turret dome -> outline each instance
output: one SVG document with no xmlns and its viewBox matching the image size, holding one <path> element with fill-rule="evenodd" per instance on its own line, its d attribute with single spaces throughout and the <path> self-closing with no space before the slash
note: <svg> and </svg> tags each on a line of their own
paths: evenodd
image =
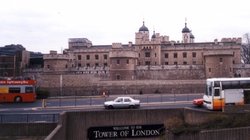
<svg viewBox="0 0 250 140">
<path fill-rule="evenodd" d="M 157 37 L 156 36 L 155 31 L 154 30 L 152 37 L 151 36 L 152 39 Z"/>
<path fill-rule="evenodd" d="M 185 23 L 185 27 L 182 29 L 182 33 L 190 33 L 189 27 L 188 29 L 187 27 L 187 23 Z"/>
<path fill-rule="evenodd" d="M 144 25 L 144 21 L 143 20 L 143 24 L 139 29 L 139 31 L 149 31 L 147 27 Z"/>
<path fill-rule="evenodd" d="M 193 39 L 195 38 L 193 34 L 191 32 L 190 34 L 190 38 Z"/>
</svg>

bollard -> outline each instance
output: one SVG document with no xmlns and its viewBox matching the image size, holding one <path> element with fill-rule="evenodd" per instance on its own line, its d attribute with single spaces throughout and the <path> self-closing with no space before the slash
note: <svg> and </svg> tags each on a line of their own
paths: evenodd
<svg viewBox="0 0 250 140">
<path fill-rule="evenodd" d="M 106 97 L 106 93 L 104 91 L 103 93 L 103 97 Z"/>
<path fill-rule="evenodd" d="M 43 99 L 42 102 L 42 108 L 46 108 L 46 99 Z"/>
</svg>

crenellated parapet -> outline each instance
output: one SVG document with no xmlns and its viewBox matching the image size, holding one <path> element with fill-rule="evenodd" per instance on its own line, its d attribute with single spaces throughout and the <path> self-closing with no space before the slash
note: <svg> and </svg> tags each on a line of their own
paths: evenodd
<svg viewBox="0 0 250 140">
<path fill-rule="evenodd" d="M 138 58 L 138 52 L 134 51 L 136 50 L 130 49 L 112 49 L 109 53 L 109 57 L 110 59 L 115 58 Z"/>
<path fill-rule="evenodd" d="M 238 44 L 241 44 L 242 42 L 242 38 L 238 37 L 240 38 L 223 38 L 222 37 L 221 42 L 234 42 Z"/>
<path fill-rule="evenodd" d="M 58 59 L 56 60 L 62 59 L 60 60 L 66 59 L 67 60 L 71 58 L 70 55 L 66 54 L 55 54 L 57 55 L 53 54 L 44 54 L 43 57 L 44 60 L 52 59 L 50 60 Z"/>
</svg>

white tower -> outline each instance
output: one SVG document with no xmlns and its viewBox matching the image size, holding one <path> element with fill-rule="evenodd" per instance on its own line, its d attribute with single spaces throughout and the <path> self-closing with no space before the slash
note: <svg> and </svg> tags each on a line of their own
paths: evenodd
<svg viewBox="0 0 250 140">
<path fill-rule="evenodd" d="M 190 40 L 191 31 L 190 31 L 188 27 L 187 29 L 187 24 L 185 21 L 185 26 L 182 30 L 182 42 L 185 43 L 191 43 Z"/>
<path fill-rule="evenodd" d="M 139 28 L 139 32 L 136 33 L 135 42 L 135 44 L 141 44 L 145 43 L 149 41 L 149 31 L 147 27 L 145 25 L 143 20 L 143 25 Z"/>
</svg>

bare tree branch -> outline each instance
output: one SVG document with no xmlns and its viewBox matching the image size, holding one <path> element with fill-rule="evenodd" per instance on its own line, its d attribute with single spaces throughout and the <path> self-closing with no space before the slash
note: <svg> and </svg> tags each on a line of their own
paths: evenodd
<svg viewBox="0 0 250 140">
<path fill-rule="evenodd" d="M 243 37 L 245 42 L 242 44 L 241 51 L 241 55 L 242 59 L 245 64 L 250 64 L 250 37 L 249 33 L 245 33 Z"/>
</svg>

